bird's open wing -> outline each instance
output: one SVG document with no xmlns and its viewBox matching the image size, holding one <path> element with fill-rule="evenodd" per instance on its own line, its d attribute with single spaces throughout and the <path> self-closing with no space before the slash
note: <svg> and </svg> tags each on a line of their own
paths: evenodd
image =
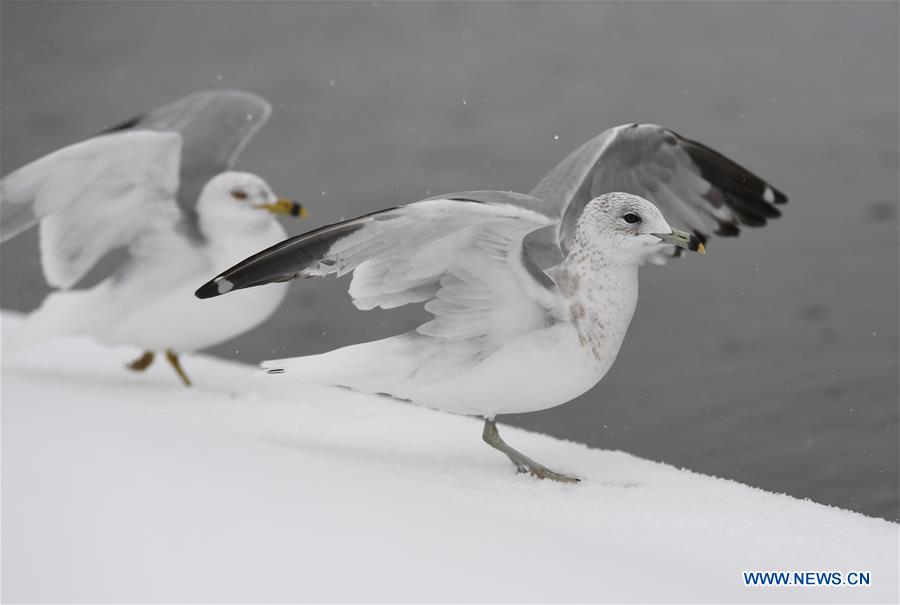
<svg viewBox="0 0 900 605">
<path fill-rule="evenodd" d="M 525 234 L 553 223 L 544 215 L 498 199 L 494 203 L 448 199 L 431 199 L 383 211 L 322 228 L 284 241 L 243 261 L 201 287 L 196 294 L 201 298 L 216 296 L 232 290 L 296 278 L 354 273 L 349 291 L 359 309 L 392 308 L 410 303 L 426 302 L 425 307 L 435 318 L 417 329 L 421 334 L 449 340 L 502 336 L 544 321 L 553 293 L 525 267 L 521 244 Z"/>
<path fill-rule="evenodd" d="M 605 131 L 572 153 L 539 182 L 531 194 L 548 204 L 547 213 L 558 213 L 561 218 L 558 240 L 564 254 L 569 248 L 577 220 L 588 201 L 604 193 L 620 191 L 639 195 L 653 202 L 673 225 L 687 228 L 704 242 L 711 234 L 737 235 L 740 225 L 759 226 L 780 215 L 777 205 L 787 203 L 787 197 L 765 181 L 721 154 L 700 143 L 685 138 L 670 130 L 651 124 L 633 124 L 616 127 Z"/>
<path fill-rule="evenodd" d="M 193 93 L 109 129 L 105 133 L 133 130 L 177 131 L 183 139 L 179 189 L 176 198 L 183 213 L 187 233 L 196 238 L 200 238 L 195 207 L 202 189 L 211 177 L 232 168 L 244 146 L 267 120 L 271 112 L 271 105 L 263 97 L 241 90 L 211 90 Z"/>
<path fill-rule="evenodd" d="M 69 288 L 79 281 L 101 257 L 112 250 L 133 244 L 140 234 L 152 226 L 174 229 L 179 216 L 173 200 L 177 190 L 181 139 L 177 133 L 135 131 L 99 136 L 64 148 L 41 158 L 13 172 L 0 181 L 0 241 L 4 241 L 39 222 L 42 266 L 48 283 L 59 288 Z"/>
</svg>

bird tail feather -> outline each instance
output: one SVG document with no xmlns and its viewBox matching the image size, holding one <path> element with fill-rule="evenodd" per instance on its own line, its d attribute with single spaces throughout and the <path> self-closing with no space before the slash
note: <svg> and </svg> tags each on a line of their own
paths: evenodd
<svg viewBox="0 0 900 605">
<path fill-rule="evenodd" d="M 63 291 L 50 293 L 40 307 L 28 315 L 22 324 L 18 326 L 9 334 L 3 334 L 3 352 L 9 354 L 14 354 L 56 338 L 81 334 L 97 319 L 103 319 L 97 317 L 96 294 L 92 289 L 81 291 Z"/>
<path fill-rule="evenodd" d="M 417 339 L 411 335 L 401 335 L 393 337 L 345 347 L 321 354 L 265 361 L 259 364 L 265 376 L 279 376 L 302 382 L 349 387 L 358 391 L 374 393 L 391 393 L 398 382 L 414 374 L 422 362 L 421 357 L 416 355 Z"/>
</svg>

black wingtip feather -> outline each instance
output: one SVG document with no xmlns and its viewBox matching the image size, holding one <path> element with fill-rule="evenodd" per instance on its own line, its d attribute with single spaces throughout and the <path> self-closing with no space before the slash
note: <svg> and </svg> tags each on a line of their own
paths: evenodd
<svg viewBox="0 0 900 605">
<path fill-rule="evenodd" d="M 206 283 L 195 291 L 195 297 L 199 299 L 208 299 L 227 293 L 219 288 L 219 281 L 224 277 L 221 275 Z"/>
<path fill-rule="evenodd" d="M 715 188 L 708 194 L 718 198 L 718 202 L 726 204 L 737 216 L 738 223 L 753 227 L 766 225 L 768 219 L 781 217 L 781 211 L 775 206 L 786 204 L 789 199 L 784 193 L 745 168 L 713 149 L 699 142 L 688 139 L 673 132 L 699 170 L 702 177 Z M 718 235 L 736 235 L 740 232 L 736 223 L 719 223 Z"/>
<path fill-rule="evenodd" d="M 391 218 L 388 214 L 396 209 L 396 207 L 370 213 L 353 219 L 325 226 L 285 240 L 253 255 L 231 267 L 200 287 L 195 292 L 196 297 L 202 299 L 212 298 L 229 292 L 271 283 L 288 281 L 303 275 L 304 270 L 320 262 L 328 253 L 334 243 L 364 227 L 367 220 L 383 220 Z"/>
<path fill-rule="evenodd" d="M 216 286 L 215 281 L 211 280 L 206 283 L 196 290 L 194 294 L 196 298 L 201 299 L 208 299 L 219 295 Z"/>
<path fill-rule="evenodd" d="M 734 223 L 730 223 L 720 222 L 717 230 L 715 231 L 715 235 L 719 236 L 730 237 L 735 237 L 740 234 L 740 230 Z"/>
</svg>

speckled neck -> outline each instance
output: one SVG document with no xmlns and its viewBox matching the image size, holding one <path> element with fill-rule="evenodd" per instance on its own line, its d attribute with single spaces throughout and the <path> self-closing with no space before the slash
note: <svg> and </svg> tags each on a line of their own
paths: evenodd
<svg viewBox="0 0 900 605">
<path fill-rule="evenodd" d="M 595 247 L 579 246 L 577 241 L 566 259 L 557 269 L 554 276 L 562 293 L 568 302 L 569 319 L 576 328 L 580 344 L 599 363 L 608 368 L 615 360 L 636 307 L 638 292 L 638 266 L 633 263 L 616 262 L 615 250 L 605 250 Z"/>
</svg>

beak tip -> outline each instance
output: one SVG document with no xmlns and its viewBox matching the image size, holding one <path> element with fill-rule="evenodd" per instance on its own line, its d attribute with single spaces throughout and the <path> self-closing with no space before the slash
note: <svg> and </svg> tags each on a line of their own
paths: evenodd
<svg viewBox="0 0 900 605">
<path fill-rule="evenodd" d="M 696 235 L 674 229 L 669 233 L 652 233 L 652 235 L 660 239 L 661 243 L 674 246 L 703 254 L 706 253 L 705 245 L 701 238 Z"/>
<path fill-rule="evenodd" d="M 281 214 L 293 216 L 293 217 L 308 218 L 308 211 L 302 204 L 291 199 L 285 198 L 278 198 L 275 203 L 269 204 L 264 204 L 256 207 L 267 209 L 274 214 Z"/>
<path fill-rule="evenodd" d="M 693 234 L 689 236 L 688 249 L 696 252 L 702 255 L 706 254 L 705 244 L 702 239 Z"/>
</svg>

